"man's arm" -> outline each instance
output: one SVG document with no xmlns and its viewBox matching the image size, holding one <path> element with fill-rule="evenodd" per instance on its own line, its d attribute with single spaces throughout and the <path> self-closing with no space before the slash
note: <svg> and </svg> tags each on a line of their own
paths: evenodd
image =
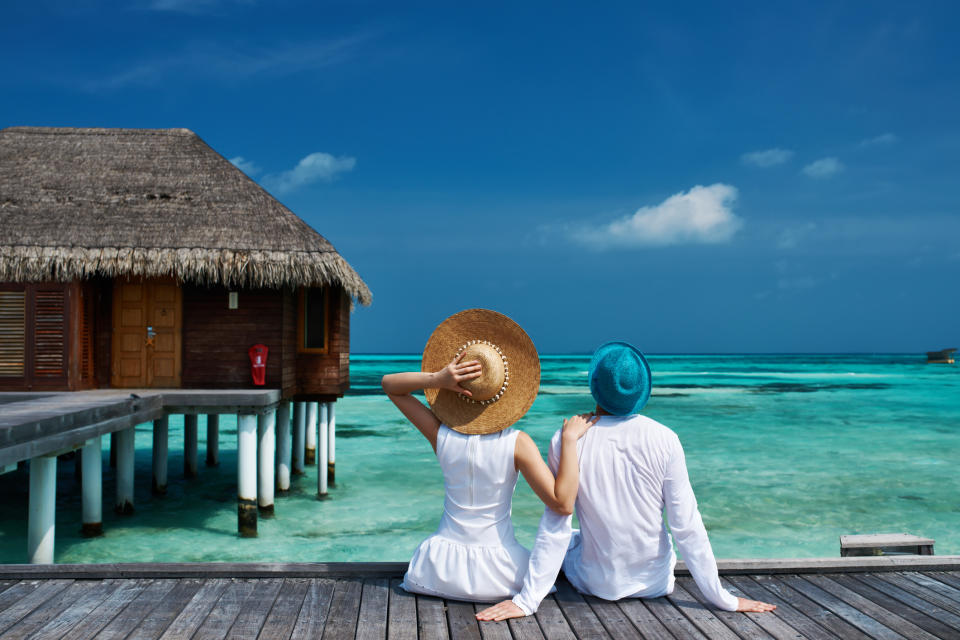
<svg viewBox="0 0 960 640">
<path fill-rule="evenodd" d="M 669 527 L 687 567 L 690 571 L 702 593 L 714 605 L 723 610 L 736 611 L 739 607 L 739 599 L 727 591 L 720 583 L 716 562 L 690 483 L 683 450 L 678 440 L 675 440 L 675 446 L 671 447 L 670 457 L 668 461 L 663 487 L 663 496 Z"/>
<path fill-rule="evenodd" d="M 555 582 L 564 559 L 571 535 L 571 516 L 559 514 L 547 507 L 542 516 L 521 591 L 512 600 L 504 601 L 477 614 L 477 618 L 483 620 L 500 620 L 534 613 Z M 552 441 L 548 456 L 549 466 L 554 473 L 558 471 L 560 460 L 560 440 L 559 431 Z"/>
</svg>

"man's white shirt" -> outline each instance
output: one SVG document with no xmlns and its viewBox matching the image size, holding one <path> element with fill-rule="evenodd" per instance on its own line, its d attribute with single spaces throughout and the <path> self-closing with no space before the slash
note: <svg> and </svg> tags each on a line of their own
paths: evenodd
<svg viewBox="0 0 960 640">
<path fill-rule="evenodd" d="M 739 601 L 720 584 L 715 560 L 690 482 L 681 445 L 674 431 L 643 415 L 603 416 L 577 443 L 581 476 L 575 508 L 582 529 L 572 537 L 571 516 L 562 516 L 547 508 L 542 517 L 522 590 L 513 600 L 527 615 L 535 611 L 554 583 L 562 564 L 567 579 L 579 591 L 613 601 L 625 597 L 657 597 L 673 592 L 676 558 L 664 514 L 681 554 L 703 595 L 718 608 L 735 611 Z M 561 452 L 561 430 L 552 437 L 548 458 L 551 469 L 556 473 Z"/>
</svg>

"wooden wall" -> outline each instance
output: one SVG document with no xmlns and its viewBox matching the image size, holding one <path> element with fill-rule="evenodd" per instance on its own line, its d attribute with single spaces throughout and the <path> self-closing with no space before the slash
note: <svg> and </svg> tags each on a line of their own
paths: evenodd
<svg viewBox="0 0 960 640">
<path fill-rule="evenodd" d="M 351 300 L 343 289 L 337 288 L 329 291 L 328 318 L 328 350 L 326 354 L 297 353 L 297 399 L 323 401 L 329 401 L 341 396 L 349 389 L 349 329 Z"/>
</svg>

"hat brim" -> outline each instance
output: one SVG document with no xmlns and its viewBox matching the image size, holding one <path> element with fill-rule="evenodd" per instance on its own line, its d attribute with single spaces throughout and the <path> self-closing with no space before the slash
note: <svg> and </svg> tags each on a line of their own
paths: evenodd
<svg viewBox="0 0 960 640">
<path fill-rule="evenodd" d="M 640 412 L 649 400 L 652 389 L 652 378 L 649 364 L 643 353 L 636 347 L 629 343 L 621 341 L 613 341 L 604 344 L 597 348 L 591 360 L 588 377 L 591 393 L 599 406 L 613 415 L 632 415 Z M 645 389 L 629 407 L 618 407 L 613 399 L 604 397 L 596 382 L 596 376 L 598 365 L 603 358 L 611 351 L 624 348 L 628 348 L 638 356 L 644 372 Z"/>
<path fill-rule="evenodd" d="M 509 364 L 509 384 L 502 396 L 495 402 L 485 405 L 469 402 L 458 393 L 445 389 L 426 389 L 424 393 L 435 415 L 450 428 L 465 434 L 478 434 L 493 433 L 509 427 L 522 417 L 531 407 L 539 389 L 540 377 L 540 361 L 532 340 L 517 323 L 505 315 L 486 309 L 469 309 L 450 316 L 435 329 L 428 341 L 423 353 L 422 368 L 423 372 L 435 372 L 447 366 L 465 343 L 471 340 L 486 340 L 500 347 Z"/>
</svg>

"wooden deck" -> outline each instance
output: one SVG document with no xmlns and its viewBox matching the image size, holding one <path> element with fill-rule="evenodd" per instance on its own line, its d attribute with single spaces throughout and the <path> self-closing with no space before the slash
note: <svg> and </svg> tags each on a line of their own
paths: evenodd
<svg viewBox="0 0 960 640">
<path fill-rule="evenodd" d="M 0 638 L 60 639 L 111 638 L 223 638 L 438 639 L 514 640 L 595 638 L 702 639 L 774 638 L 779 639 L 960 638 L 960 571 L 846 571 L 842 573 L 765 573 L 725 575 L 722 580 L 733 593 L 778 604 L 778 609 L 769 615 L 721 612 L 708 607 L 690 576 L 678 576 L 675 593 L 665 598 L 611 602 L 580 595 L 561 579 L 557 593 L 547 598 L 535 616 L 499 623 L 478 623 L 473 616 L 483 605 L 412 595 L 400 588 L 396 569 L 358 568 L 357 575 L 246 577 L 94 577 L 98 572 L 78 573 L 67 568 L 60 578 L 54 568 L 31 577 L 8 571 L 0 574 L 21 576 L 0 580 Z M 118 569 L 101 575 L 123 575 Z"/>
</svg>

